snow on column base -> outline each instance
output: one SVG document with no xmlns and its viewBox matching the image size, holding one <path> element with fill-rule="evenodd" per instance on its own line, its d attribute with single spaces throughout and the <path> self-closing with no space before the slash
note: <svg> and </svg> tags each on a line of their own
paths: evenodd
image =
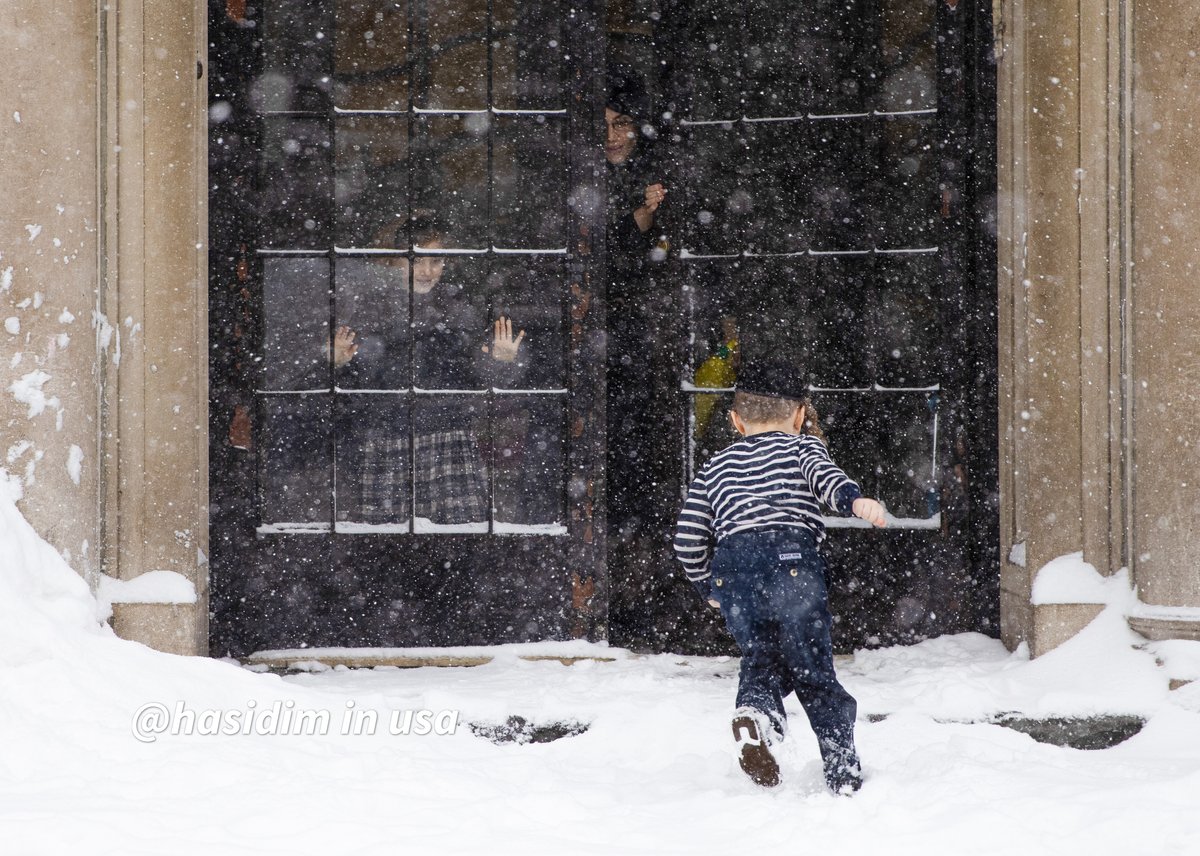
<svg viewBox="0 0 1200 856">
<path fill-rule="evenodd" d="M 157 650 L 172 654 L 207 656 L 207 627 L 201 619 L 202 614 L 199 603 L 184 604 L 172 603 L 144 603 L 126 602 L 112 604 L 113 612 L 111 622 L 114 631 L 122 638 L 139 642 Z"/>
</svg>

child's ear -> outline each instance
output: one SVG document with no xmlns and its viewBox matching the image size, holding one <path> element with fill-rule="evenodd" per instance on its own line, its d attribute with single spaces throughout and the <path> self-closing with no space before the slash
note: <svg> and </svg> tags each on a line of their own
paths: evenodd
<svg viewBox="0 0 1200 856">
<path fill-rule="evenodd" d="M 741 419 L 736 410 L 731 409 L 729 412 L 730 421 L 735 431 L 737 431 L 740 435 L 745 436 L 746 431 L 744 422 Z"/>
<path fill-rule="evenodd" d="M 805 405 L 801 405 L 798 409 L 794 421 L 794 429 L 802 433 L 807 415 L 807 409 Z"/>
</svg>

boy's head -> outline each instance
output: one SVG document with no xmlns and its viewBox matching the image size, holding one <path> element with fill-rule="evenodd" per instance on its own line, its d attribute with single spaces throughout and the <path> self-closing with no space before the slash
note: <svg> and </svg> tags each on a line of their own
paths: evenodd
<svg viewBox="0 0 1200 856">
<path fill-rule="evenodd" d="M 803 406 L 803 402 L 797 400 L 757 394 L 738 390 L 735 394 L 733 409 L 745 424 L 753 426 L 782 423 L 793 419 L 798 409 Z"/>
<path fill-rule="evenodd" d="M 792 433 L 820 433 L 814 418 L 815 414 L 808 400 L 808 386 L 802 371 L 792 364 L 781 360 L 756 360 L 743 366 L 738 378 L 731 416 L 735 427 L 741 434 L 758 433 L 764 430 L 782 430 Z"/>
</svg>

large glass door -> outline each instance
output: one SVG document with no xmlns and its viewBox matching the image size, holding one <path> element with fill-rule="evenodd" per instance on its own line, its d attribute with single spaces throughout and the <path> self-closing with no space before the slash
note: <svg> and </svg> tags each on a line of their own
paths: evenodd
<svg viewBox="0 0 1200 856">
<path fill-rule="evenodd" d="M 773 354 L 805 366 L 834 458 L 894 515 L 889 530 L 877 533 L 844 518 L 828 518 L 832 597 L 840 647 L 898 642 L 969 629 L 998 633 L 995 480 L 995 322 L 989 224 L 993 173 L 987 5 L 927 0 L 841 0 L 798 4 L 753 0 L 734 5 L 701 1 L 677 25 L 672 91 L 676 107 L 677 267 L 685 331 L 680 388 L 684 427 L 684 477 L 733 437 L 724 414 L 740 361 Z"/>
<path fill-rule="evenodd" d="M 214 646 L 236 652 L 265 646 L 463 644 L 550 638 L 595 632 L 592 597 L 601 567 L 591 519 L 597 480 L 591 390 L 598 382 L 594 337 L 588 337 L 594 206 L 574 204 L 569 189 L 585 184 L 597 158 L 595 69 L 603 41 L 587 38 L 592 12 L 563 0 L 292 0 L 251 7 L 214 3 L 213 161 L 214 516 Z"/>
</svg>

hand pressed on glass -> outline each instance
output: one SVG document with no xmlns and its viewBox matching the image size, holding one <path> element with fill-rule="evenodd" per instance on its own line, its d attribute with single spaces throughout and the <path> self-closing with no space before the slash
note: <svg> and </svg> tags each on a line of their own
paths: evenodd
<svg viewBox="0 0 1200 856">
<path fill-rule="evenodd" d="M 332 345 L 333 362 L 336 368 L 341 368 L 351 361 L 358 351 L 359 345 L 355 342 L 356 332 L 347 326 L 342 325 L 336 329 Z"/>
<path fill-rule="evenodd" d="M 494 360 L 504 362 L 512 362 L 516 360 L 521 343 L 525 336 L 525 331 L 521 330 L 517 336 L 513 337 L 511 320 L 505 316 L 501 316 L 493 324 L 493 344 L 490 349 L 486 343 L 482 348 L 483 353 L 490 353 Z"/>
</svg>

